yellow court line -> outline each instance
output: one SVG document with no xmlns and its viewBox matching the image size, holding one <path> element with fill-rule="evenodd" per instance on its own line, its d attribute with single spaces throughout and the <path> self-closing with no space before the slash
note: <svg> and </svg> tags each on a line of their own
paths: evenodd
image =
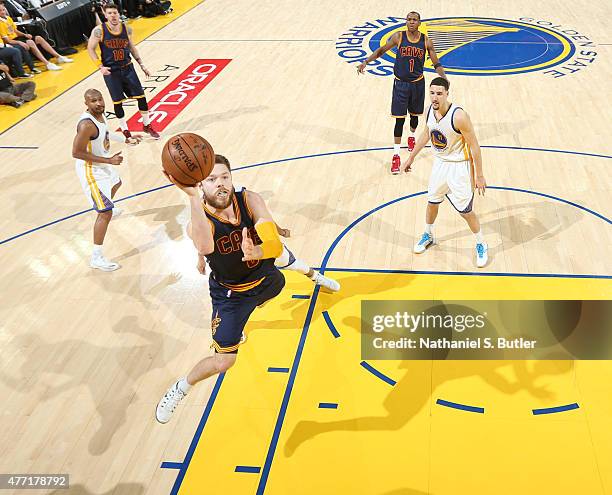
<svg viewBox="0 0 612 495">
<path fill-rule="evenodd" d="M 75 62 L 68 64 L 61 64 L 62 71 L 45 71 L 32 79 L 36 84 L 37 99 L 24 105 L 18 109 L 2 105 L 0 109 L 0 134 L 1 134 L 65 92 L 98 70 L 87 54 L 86 44 L 76 47 L 79 51 L 75 54 L 70 56 Z M 172 4 L 174 11 L 169 14 L 152 18 L 143 18 L 133 21 L 129 21 L 129 25 L 133 30 L 133 38 L 137 44 L 149 37 L 204 1 L 205 0 L 173 0 Z M 17 80 L 18 83 L 26 80 Z"/>
</svg>

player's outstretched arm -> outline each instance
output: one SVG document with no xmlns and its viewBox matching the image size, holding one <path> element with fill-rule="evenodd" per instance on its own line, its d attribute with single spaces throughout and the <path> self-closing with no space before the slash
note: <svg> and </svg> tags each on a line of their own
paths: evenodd
<svg viewBox="0 0 612 495">
<path fill-rule="evenodd" d="M 430 38 L 426 37 L 425 45 L 434 68 L 438 75 L 446 79 L 448 79 L 438 57 L 432 42 Z"/>
<path fill-rule="evenodd" d="M 143 139 L 142 135 L 138 134 L 131 134 L 131 137 L 126 137 L 122 134 L 117 132 L 109 132 L 109 139 L 118 142 L 130 145 L 136 145 L 140 143 Z"/>
<path fill-rule="evenodd" d="M 372 62 L 394 47 L 396 47 L 399 42 L 400 33 L 395 33 L 388 41 L 384 46 L 380 47 L 373 52 L 368 58 L 357 67 L 358 74 L 363 74 L 368 63 Z"/>
<path fill-rule="evenodd" d="M 188 234 L 191 238 L 200 256 L 201 257 L 212 253 L 215 247 L 213 233 L 211 224 L 205 214 L 202 205 L 202 200 L 197 186 L 188 186 L 180 183 L 164 170 L 163 172 L 165 176 L 188 196 L 190 205 L 191 219 L 188 229 Z"/>
<path fill-rule="evenodd" d="M 110 157 L 101 157 L 93 154 L 88 151 L 87 150 L 88 143 L 97 136 L 98 130 L 94 123 L 86 119 L 78 123 L 77 134 L 74 140 L 73 145 L 72 156 L 77 159 L 83 160 L 87 162 L 99 163 L 115 165 L 120 165 L 123 160 L 120 152 Z"/>
<path fill-rule="evenodd" d="M 486 188 L 486 182 L 483 171 L 481 149 L 477 140 L 471 120 L 468 114 L 462 109 L 458 109 L 453 116 L 453 123 L 460 132 L 468 145 L 474 165 L 475 173 L 475 186 L 478 190 L 479 194 L 484 195 Z"/>
<path fill-rule="evenodd" d="M 430 139 L 429 132 L 427 127 L 426 126 L 422 132 L 419 135 L 415 143 L 414 149 L 410 154 L 408 159 L 404 165 L 404 172 L 408 172 L 411 170 L 411 166 L 419 152 L 426 146 Z"/>
</svg>

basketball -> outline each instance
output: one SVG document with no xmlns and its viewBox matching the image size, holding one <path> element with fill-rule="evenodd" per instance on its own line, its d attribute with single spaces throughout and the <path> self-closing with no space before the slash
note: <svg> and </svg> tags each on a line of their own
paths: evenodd
<svg viewBox="0 0 612 495">
<path fill-rule="evenodd" d="M 204 180 L 210 173 L 214 166 L 215 158 L 215 154 L 213 148 L 205 139 L 198 135 L 193 133 L 182 133 L 174 136 L 169 139 L 164 146 L 162 154 L 162 163 L 163 169 L 177 181 L 182 184 L 192 186 Z"/>
</svg>

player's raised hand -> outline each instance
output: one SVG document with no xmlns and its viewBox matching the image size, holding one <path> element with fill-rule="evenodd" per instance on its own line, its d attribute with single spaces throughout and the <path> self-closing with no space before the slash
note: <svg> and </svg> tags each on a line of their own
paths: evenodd
<svg viewBox="0 0 612 495">
<path fill-rule="evenodd" d="M 191 186 L 186 185 L 179 182 L 171 175 L 164 170 L 162 170 L 163 174 L 165 175 L 168 180 L 184 192 L 189 196 L 196 197 L 198 196 L 198 192 L 197 185 Z"/>
<path fill-rule="evenodd" d="M 251 239 L 248 234 L 248 229 L 245 227 L 242 232 L 242 239 L 241 248 L 244 255 L 241 261 L 247 261 L 261 259 L 263 252 L 261 247 L 255 245 Z"/>
<path fill-rule="evenodd" d="M 364 74 L 364 71 L 367 65 L 365 62 L 362 62 L 357 68 L 357 73 L 360 74 Z"/>
<path fill-rule="evenodd" d="M 482 176 L 476 176 L 475 181 L 475 186 L 478 190 L 479 195 L 485 195 L 486 185 L 486 181 L 484 175 L 480 175 Z"/>
<path fill-rule="evenodd" d="M 411 167 L 413 163 L 414 159 L 413 155 L 411 154 L 408 159 L 404 164 L 403 168 L 405 173 L 409 173 L 411 171 Z"/>
<path fill-rule="evenodd" d="M 119 165 L 122 163 L 123 159 L 121 152 L 119 152 L 110 157 L 109 160 L 110 164 L 115 165 Z"/>
</svg>

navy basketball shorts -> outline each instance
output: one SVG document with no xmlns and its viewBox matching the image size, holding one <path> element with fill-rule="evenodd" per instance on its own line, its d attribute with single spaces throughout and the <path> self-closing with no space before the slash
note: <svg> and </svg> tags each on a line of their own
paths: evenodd
<svg viewBox="0 0 612 495">
<path fill-rule="evenodd" d="M 425 80 L 423 78 L 416 82 L 408 82 L 395 79 L 394 82 L 392 95 L 391 116 L 398 118 L 405 118 L 407 114 L 414 115 L 421 115 L 424 110 L 425 86 Z"/>
<path fill-rule="evenodd" d="M 128 65 L 121 68 L 113 69 L 111 74 L 103 76 L 106 85 L 108 89 L 114 104 L 119 104 L 129 98 L 144 98 L 144 91 L 132 62 Z"/>
<path fill-rule="evenodd" d="M 277 268 L 266 274 L 264 280 L 258 285 L 252 289 L 242 292 L 231 290 L 217 282 L 211 274 L 209 278 L 209 286 L 212 303 L 212 313 L 211 324 L 213 341 L 212 346 L 217 353 L 236 353 L 241 342 L 244 328 L 250 316 L 256 308 L 278 295 L 285 285 L 285 279 L 283 275 Z"/>
</svg>

